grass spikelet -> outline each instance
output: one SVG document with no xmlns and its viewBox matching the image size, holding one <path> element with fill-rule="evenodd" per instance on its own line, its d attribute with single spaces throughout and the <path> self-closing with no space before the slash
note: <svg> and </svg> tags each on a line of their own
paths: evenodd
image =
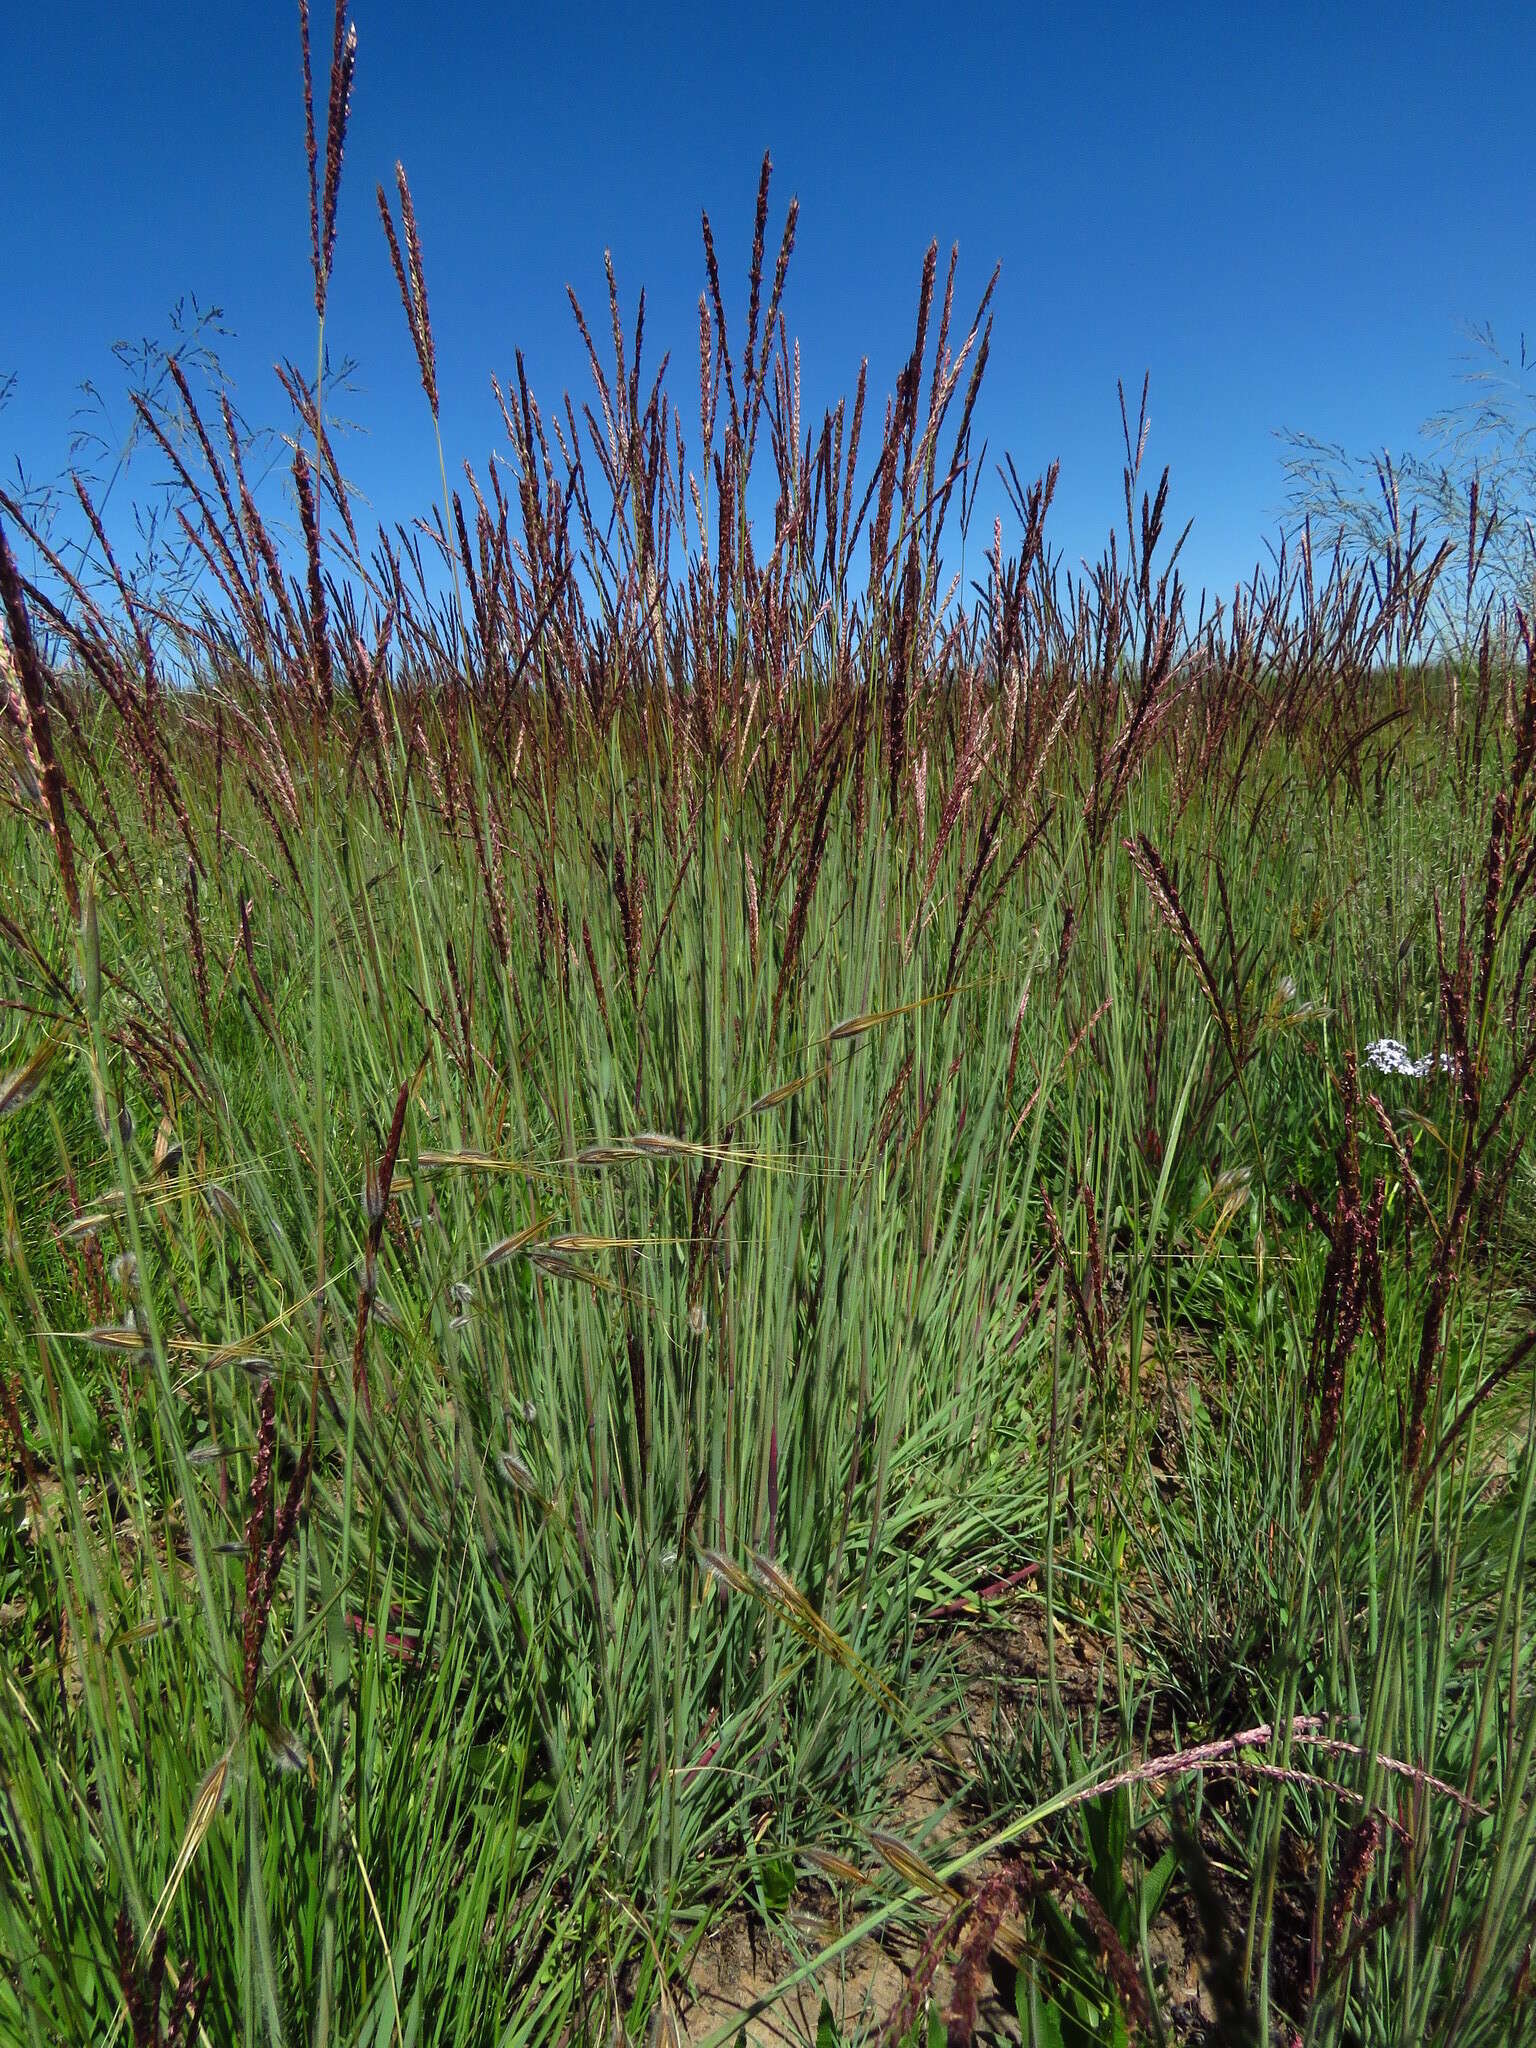
<svg viewBox="0 0 1536 2048">
<path fill-rule="evenodd" d="M 364 1358 L 368 1320 L 377 1298 L 377 1262 L 389 1205 L 412 1083 L 406 1082 L 398 1091 L 381 1161 L 365 1168 L 364 1207 L 368 1230 L 364 1253 L 364 1270 L 358 1293 L 352 1359 L 352 1378 L 354 1389 L 361 1393 L 371 1414 L 371 1397 Z"/>
<path fill-rule="evenodd" d="M 389 204 L 381 183 L 376 189 L 377 203 L 409 329 L 417 357 L 421 383 L 435 423 L 439 412 L 435 351 L 427 303 L 419 234 L 403 164 L 396 162 L 395 174 L 406 246 L 406 259 L 402 255 Z"/>
<path fill-rule="evenodd" d="M 798 1853 L 802 1860 L 820 1873 L 836 1882 L 863 1889 L 870 1881 L 870 1874 L 860 1867 L 839 1856 L 814 1846 L 803 1846 Z"/>
<path fill-rule="evenodd" d="M 4 527 L 0 521 L 0 607 L 4 611 L 14 667 L 25 709 L 27 742 L 47 813 L 65 898 L 71 919 L 79 921 L 80 895 L 76 875 L 73 843 L 64 802 L 63 780 L 54 747 L 48 701 L 47 679 L 34 639 L 23 596 L 21 581 Z"/>
<path fill-rule="evenodd" d="M 324 586 L 321 566 L 319 532 L 312 473 L 302 448 L 295 445 L 293 472 L 306 551 L 309 609 L 308 627 L 311 682 L 321 716 L 329 718 L 334 698 L 334 684 Z"/>
<path fill-rule="evenodd" d="M 0 1077 L 0 1117 L 12 1113 L 27 1103 L 41 1088 L 64 1040 L 62 1033 L 46 1039 L 25 1062 Z"/>
<path fill-rule="evenodd" d="M 1125 843 L 1133 866 L 1143 881 L 1162 920 L 1174 936 L 1194 972 L 1227 1047 L 1234 1069 L 1242 1064 L 1230 1020 L 1209 961 L 1172 878 L 1149 837 L 1143 832 Z"/>
<path fill-rule="evenodd" d="M 900 1838 L 880 1829 L 872 1829 L 869 1835 L 870 1844 L 886 1865 L 906 1884 L 933 1898 L 952 1901 L 960 1896 L 952 1886 L 942 1879 L 929 1863 Z"/>
<path fill-rule="evenodd" d="M 177 1856 L 141 1938 L 140 1954 L 164 1924 L 189 1870 L 220 1811 L 233 1757 L 232 1751 L 226 1751 L 215 1762 L 203 1779 L 193 1798 Z"/>
<path fill-rule="evenodd" d="M 212 1026 L 209 999 L 209 983 L 200 912 L 196 865 L 189 859 L 185 871 L 184 902 L 194 981 L 205 1039 L 211 1038 Z M 164 1153 L 155 1163 L 161 1165 Z"/>
</svg>

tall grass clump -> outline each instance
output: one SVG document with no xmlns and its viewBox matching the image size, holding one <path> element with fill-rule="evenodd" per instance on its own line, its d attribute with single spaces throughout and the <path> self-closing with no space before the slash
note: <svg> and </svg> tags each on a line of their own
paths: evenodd
<svg viewBox="0 0 1536 2048">
<path fill-rule="evenodd" d="M 1123 510 L 1095 567 L 1069 577 L 1047 540 L 1056 476 L 1001 472 L 1010 518 L 977 537 L 977 404 L 992 343 L 992 286 L 964 313 L 955 258 L 928 249 L 897 387 L 807 417 L 784 305 L 797 211 L 774 233 L 764 160 L 741 316 L 706 216 L 697 381 L 682 407 L 609 274 L 605 324 L 576 309 L 593 390 L 545 411 L 522 373 L 496 392 L 507 445 L 432 511 L 364 548 L 326 419 L 326 306 L 357 39 L 336 11 L 322 155 L 302 16 L 317 377 L 285 369 L 301 556 L 261 514 L 232 404 L 176 383 L 186 433 L 140 398 L 206 573 L 199 602 L 151 607 L 100 540 L 94 577 L 0 492 L 8 804 L 0 824 L 0 1330 L 6 1517 L 0 1537 L 0 2032 L 20 2040 L 468 2042 L 734 2037 L 743 2021 L 854 2034 L 1474 2043 L 1536 2038 L 1531 1564 L 1531 1075 L 1536 1063 L 1536 646 L 1526 614 L 1486 615 L 1455 656 L 1429 630 L 1450 554 L 1399 528 L 1371 560 L 1294 545 L 1223 606 L 1191 605 L 1141 409 L 1126 407 Z M 404 171 L 378 205 L 431 415 L 439 409 L 421 235 Z"/>
</svg>

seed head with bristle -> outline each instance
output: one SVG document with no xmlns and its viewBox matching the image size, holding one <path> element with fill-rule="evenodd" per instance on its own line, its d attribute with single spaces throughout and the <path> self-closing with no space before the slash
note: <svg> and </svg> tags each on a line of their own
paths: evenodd
<svg viewBox="0 0 1536 2048">
<path fill-rule="evenodd" d="M 405 246 L 404 260 L 383 184 L 376 187 L 376 197 L 405 314 L 417 356 L 423 390 L 426 395 L 435 422 L 439 409 L 434 346 L 427 301 L 421 245 L 411 196 L 403 164 L 397 161 L 395 168 Z"/>
</svg>

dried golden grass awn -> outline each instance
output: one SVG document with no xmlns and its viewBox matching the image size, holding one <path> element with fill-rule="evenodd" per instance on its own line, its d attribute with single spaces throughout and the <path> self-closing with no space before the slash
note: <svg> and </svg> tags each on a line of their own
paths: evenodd
<svg viewBox="0 0 1536 2048">
<path fill-rule="evenodd" d="M 183 1147 L 175 1126 L 169 1115 L 163 1115 L 158 1126 L 153 1151 L 153 1164 L 156 1171 L 168 1174 L 175 1172 L 183 1157 Z"/>
<path fill-rule="evenodd" d="M 23 1064 L 0 1079 L 0 1116 L 8 1114 L 24 1105 L 39 1089 L 64 1040 L 61 1034 L 46 1040 Z"/>
<path fill-rule="evenodd" d="M 454 1169 L 499 1173 L 515 1173 L 526 1179 L 546 1170 L 521 1161 L 503 1158 L 481 1150 L 462 1149 L 458 1150 L 422 1150 L 417 1155 L 417 1167 L 424 1172 Z"/>
<path fill-rule="evenodd" d="M 103 1209 L 85 1213 L 60 1227 L 57 1234 L 61 1241 L 75 1242 L 94 1237 L 113 1220 L 112 1213 Z"/>
<path fill-rule="evenodd" d="M 928 1862 L 898 1838 L 880 1830 L 871 1830 L 869 1834 L 871 1845 L 889 1867 L 906 1883 L 934 1898 L 952 1900 L 960 1897 L 953 1887 L 943 1880 Z"/>
<path fill-rule="evenodd" d="M 619 1237 L 577 1233 L 565 1233 L 550 1237 L 543 1248 L 548 1252 L 562 1257 L 608 1250 L 635 1250 L 645 1248 L 652 1240 L 635 1237 Z"/>
<path fill-rule="evenodd" d="M 834 1854 L 809 1845 L 798 1851 L 802 1859 L 823 1874 L 835 1881 L 863 1888 L 871 1881 L 869 1872 Z"/>
<path fill-rule="evenodd" d="M 749 1116 L 763 1113 L 780 1105 L 817 1080 L 823 1078 L 828 1070 L 823 1067 L 810 1074 L 780 1085 L 755 1099 L 748 1107 L 745 1114 Z"/>
<path fill-rule="evenodd" d="M 480 1265 L 485 1268 L 495 1267 L 530 1246 L 547 1228 L 544 1218 L 536 1218 L 521 1229 L 496 1242 L 481 1256 Z"/>
<path fill-rule="evenodd" d="M 106 1326 L 75 1333 L 77 1340 L 94 1350 L 136 1357 L 148 1356 L 148 1348 L 141 1332 L 135 1327 L 130 1328 Z"/>
<path fill-rule="evenodd" d="M 186 1875 L 219 1812 L 234 1751 L 226 1750 L 208 1772 L 194 1796 L 182 1842 L 175 1862 L 146 1925 L 141 1944 L 141 1953 L 145 1952 L 155 1932 L 163 1923 Z"/>
</svg>

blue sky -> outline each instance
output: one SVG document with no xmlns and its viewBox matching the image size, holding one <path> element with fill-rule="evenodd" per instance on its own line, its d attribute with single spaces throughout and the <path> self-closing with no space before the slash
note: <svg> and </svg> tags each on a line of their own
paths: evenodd
<svg viewBox="0 0 1536 2048">
<path fill-rule="evenodd" d="M 708 208 L 739 309 L 762 150 L 775 157 L 774 219 L 797 192 L 802 216 L 787 305 L 813 402 L 852 388 L 861 355 L 884 393 L 910 343 L 917 280 L 928 239 L 960 243 L 960 301 L 972 303 L 996 260 L 1004 267 L 981 429 L 1028 474 L 1062 459 L 1054 537 L 1070 564 L 1099 548 L 1119 506 L 1117 381 L 1152 376 L 1150 463 L 1171 465 L 1174 523 L 1195 519 L 1185 562 L 1194 580 L 1228 590 L 1274 532 L 1284 493 L 1275 429 L 1295 427 L 1360 448 L 1408 445 L 1423 417 L 1453 397 L 1464 322 L 1489 320 L 1507 345 L 1536 308 L 1536 188 L 1524 87 L 1536 70 L 1536 11 L 1509 4 L 1367 8 L 685 8 L 480 8 L 358 0 L 359 52 L 328 333 L 361 367 L 351 410 L 370 429 L 344 456 L 378 512 L 393 520 L 428 504 L 436 492 L 436 451 L 375 208 L 374 187 L 404 158 L 423 231 L 450 471 L 467 455 L 481 465 L 499 432 L 488 380 L 523 346 L 535 389 L 548 400 L 585 379 L 564 285 L 602 312 L 604 248 L 611 248 L 627 306 L 647 286 L 649 350 L 672 346 L 687 421 L 695 376 L 700 207 Z M 162 333 L 179 294 L 220 304 L 235 335 L 222 349 L 250 417 L 286 419 L 271 363 L 314 353 L 296 7 L 82 3 L 68 10 L 13 7 L 0 44 L 0 131 L 5 134 L 7 283 L 0 301 L 0 371 L 17 377 L 0 419 L 0 465 L 46 477 L 62 468 L 80 379 L 108 380 L 114 338 Z M 315 29 L 322 71 L 330 21 L 320 0 Z"/>
</svg>

